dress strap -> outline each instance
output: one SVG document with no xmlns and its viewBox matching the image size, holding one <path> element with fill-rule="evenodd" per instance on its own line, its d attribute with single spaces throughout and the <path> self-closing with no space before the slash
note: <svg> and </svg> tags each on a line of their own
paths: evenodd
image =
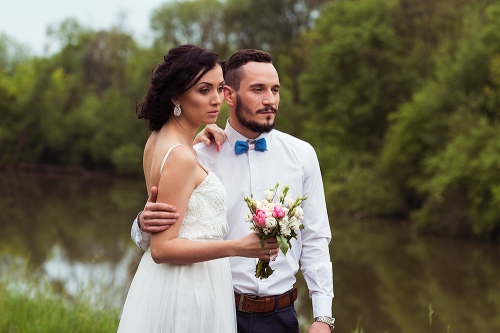
<svg viewBox="0 0 500 333">
<path fill-rule="evenodd" d="M 174 148 L 178 146 L 182 146 L 182 144 L 175 144 L 177 145 L 173 145 L 166 153 L 161 163 L 160 170 L 160 175 L 162 172 L 162 170 L 165 163 L 169 155 Z"/>
<path fill-rule="evenodd" d="M 197 159 L 199 158 L 196 158 L 197 164 L 208 174 L 210 173 L 208 169 Z"/>
<path fill-rule="evenodd" d="M 160 175 L 162 172 L 162 170 L 165 163 L 169 155 L 174 148 L 178 146 L 185 146 L 181 144 L 175 144 L 177 145 L 173 145 L 166 153 L 161 163 L 160 170 Z M 209 172 L 209 170 L 199 161 L 197 157 L 196 156 L 196 161 L 199 166 L 208 174 Z"/>
</svg>

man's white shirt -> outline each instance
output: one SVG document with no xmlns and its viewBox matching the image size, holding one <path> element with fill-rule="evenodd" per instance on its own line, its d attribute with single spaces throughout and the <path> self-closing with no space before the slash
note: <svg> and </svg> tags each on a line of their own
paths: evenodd
<svg viewBox="0 0 500 333">
<path fill-rule="evenodd" d="M 263 152 L 251 150 L 238 156 L 233 152 L 236 140 L 249 140 L 234 130 L 228 122 L 225 129 L 227 139 L 219 153 L 213 144 L 208 147 L 202 142 L 195 146 L 199 159 L 207 168 L 215 173 L 223 183 L 226 190 L 228 207 L 227 216 L 229 231 L 224 239 L 234 239 L 242 237 L 251 232 L 249 223 L 244 221 L 244 216 L 249 210 L 243 198 L 252 194 L 258 200 L 264 199 L 264 192 L 279 182 L 281 187 L 289 184 L 291 197 L 304 196 L 309 197 L 301 205 L 304 211 L 303 223 L 305 228 L 298 234 L 297 240 L 292 239 L 292 246 L 285 257 L 281 251 L 276 261 L 271 262 L 271 268 L 275 270 L 269 278 L 261 280 L 255 277 L 255 267 L 258 259 L 237 257 L 230 257 L 233 283 L 236 292 L 261 296 L 280 295 L 291 289 L 296 281 L 295 275 L 299 268 L 299 260 L 303 275 L 307 283 L 313 306 L 313 316 L 332 316 L 333 282 L 333 274 L 328 245 L 331 239 L 331 234 L 318 159 L 312 146 L 306 142 L 276 130 L 261 134 L 257 139 L 266 138 L 267 151 Z M 144 250 L 149 247 L 150 235 L 139 230 L 136 219 L 133 224 L 131 235 L 136 244 Z"/>
</svg>

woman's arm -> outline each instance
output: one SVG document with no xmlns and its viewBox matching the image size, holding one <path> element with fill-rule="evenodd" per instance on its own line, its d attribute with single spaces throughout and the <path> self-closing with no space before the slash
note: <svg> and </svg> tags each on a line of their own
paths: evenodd
<svg viewBox="0 0 500 333">
<path fill-rule="evenodd" d="M 167 241 L 161 245 L 163 250 L 158 249 L 154 250 L 153 241 L 151 243 L 151 252 L 153 260 L 157 263 L 188 264 L 232 256 L 239 256 L 244 257 L 257 258 L 269 261 L 272 257 L 276 257 L 279 251 L 278 244 L 275 239 L 266 239 L 264 249 L 261 248 L 260 241 L 257 234 L 253 233 L 239 239 L 203 242 L 177 238 Z"/>
<path fill-rule="evenodd" d="M 170 154 L 165 164 L 163 173 L 160 177 L 158 197 L 158 202 L 168 203 L 176 207 L 179 216 L 177 222 L 164 231 L 152 235 L 150 248 L 153 260 L 158 263 L 187 264 L 231 256 L 243 256 L 269 260 L 270 254 L 277 255 L 278 245 L 275 239 L 266 240 L 264 249 L 261 248 L 260 241 L 256 234 L 250 234 L 237 240 L 203 242 L 177 238 L 192 192 L 196 187 L 206 176 L 206 172 L 197 165 L 195 157 L 187 147 L 177 147 Z"/>
</svg>

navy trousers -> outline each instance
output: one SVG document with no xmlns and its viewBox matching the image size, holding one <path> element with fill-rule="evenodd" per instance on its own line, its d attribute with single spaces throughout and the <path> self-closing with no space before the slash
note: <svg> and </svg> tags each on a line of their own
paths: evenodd
<svg viewBox="0 0 500 333">
<path fill-rule="evenodd" d="M 237 318 L 237 325 L 238 333 L 299 333 L 299 326 L 296 312 L 293 303 L 290 305 L 270 312 L 262 313 L 249 313 L 236 310 Z"/>
</svg>

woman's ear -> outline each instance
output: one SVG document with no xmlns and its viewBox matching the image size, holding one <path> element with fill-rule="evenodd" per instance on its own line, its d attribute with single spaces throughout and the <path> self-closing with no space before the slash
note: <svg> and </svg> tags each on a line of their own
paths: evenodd
<svg viewBox="0 0 500 333">
<path fill-rule="evenodd" d="M 233 106 L 235 105 L 236 97 L 236 93 L 233 88 L 229 87 L 230 86 L 225 85 L 223 89 L 224 97 L 226 101 L 226 102 L 229 106 Z"/>
<path fill-rule="evenodd" d="M 174 106 L 181 103 L 180 102 L 180 101 L 178 97 L 173 97 L 172 99 L 171 97 L 171 102 L 172 102 Z"/>
</svg>

